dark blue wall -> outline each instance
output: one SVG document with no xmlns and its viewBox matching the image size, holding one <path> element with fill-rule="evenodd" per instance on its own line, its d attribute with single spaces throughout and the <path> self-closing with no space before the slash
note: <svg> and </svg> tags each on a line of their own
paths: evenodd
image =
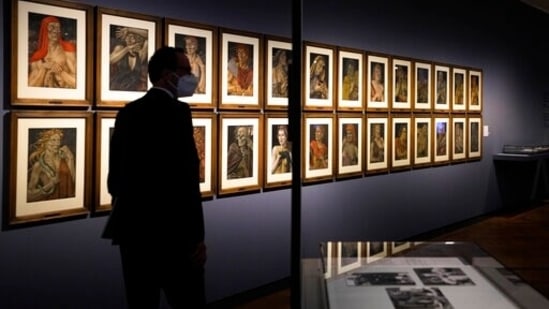
<svg viewBox="0 0 549 309">
<path fill-rule="evenodd" d="M 358 0 L 303 0 L 303 40 L 483 69 L 484 87 L 483 122 L 489 127 L 490 135 L 484 138 L 483 158 L 479 161 L 307 186 L 302 189 L 302 240 L 304 256 L 316 256 L 319 242 L 327 240 L 401 239 L 496 210 L 503 206 L 491 156 L 508 143 L 548 143 L 547 132 L 543 125 L 543 94 L 548 90 L 547 67 L 549 17 L 517 0 L 489 1 L 464 0 L 451 3 L 447 1 L 405 0 L 370 1 Z M 88 218 L 0 232 L 0 308 L 123 308 L 125 304 L 118 250 L 99 237 L 106 217 Z M 290 276 L 291 203 L 289 189 L 263 193 L 216 199 L 204 203 L 209 254 L 207 269 L 207 294 L 211 302 Z M 87 0 L 82 3 L 198 22 L 223 27 L 289 37 L 291 33 L 291 1 L 235 0 L 231 1 L 105 0 Z M 4 27 L 0 39 L 0 51 L 10 47 L 5 41 L 8 27 L 6 8 L 0 8 Z M 0 85 L 4 100 L 9 100 L 5 74 Z M 9 70 L 10 60 L 0 56 L 0 71 Z M 0 150 L 1 162 L 7 157 L 7 141 L 3 141 Z M 1 193 L 4 197 L 7 171 L 3 165 Z M 0 106 L 3 117 L 10 111 Z M 4 128 L 6 121 L 2 116 L 0 126 Z"/>
</svg>

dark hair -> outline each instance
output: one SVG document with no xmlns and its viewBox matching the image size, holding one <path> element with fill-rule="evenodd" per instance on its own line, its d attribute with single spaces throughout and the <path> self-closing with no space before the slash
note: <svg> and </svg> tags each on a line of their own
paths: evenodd
<svg viewBox="0 0 549 309">
<path fill-rule="evenodd" d="M 181 48 L 177 48 L 168 46 L 164 46 L 155 51 L 155 52 L 150 59 L 148 65 L 148 72 L 151 83 L 154 83 L 161 79 L 160 78 L 165 70 L 176 72 L 178 64 L 177 57 L 178 52 L 184 53 L 184 50 Z"/>
</svg>

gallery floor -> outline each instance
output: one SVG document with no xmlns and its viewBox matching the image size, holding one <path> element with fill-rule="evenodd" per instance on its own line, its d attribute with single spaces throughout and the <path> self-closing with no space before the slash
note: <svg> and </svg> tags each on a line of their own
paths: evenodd
<svg viewBox="0 0 549 309">
<path fill-rule="evenodd" d="M 549 201 L 544 201 L 528 207 L 503 211 L 498 213 L 473 219 L 467 222 L 458 224 L 420 236 L 424 240 L 442 241 L 440 240 L 469 241 L 474 242 L 512 271 L 517 274 L 546 297 L 549 298 L 549 245 Z M 289 282 L 278 284 L 274 287 L 263 289 L 269 292 L 260 291 L 239 297 L 229 302 L 221 302 L 210 306 L 211 308 L 264 309 L 290 308 L 290 295 Z"/>
</svg>

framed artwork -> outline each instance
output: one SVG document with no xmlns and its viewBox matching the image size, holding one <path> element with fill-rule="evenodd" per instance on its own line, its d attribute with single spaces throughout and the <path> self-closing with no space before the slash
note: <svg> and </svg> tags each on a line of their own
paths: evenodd
<svg viewBox="0 0 549 309">
<path fill-rule="evenodd" d="M 260 190 L 260 183 L 262 166 L 260 164 L 262 156 L 260 152 L 263 148 L 261 147 L 262 137 L 262 116 L 258 114 L 230 113 L 221 113 L 219 116 L 220 126 L 220 145 L 219 172 L 219 195 L 223 195 L 233 193 L 239 193 L 256 190 Z"/>
<path fill-rule="evenodd" d="M 200 182 L 200 191 L 203 198 L 208 198 L 212 197 L 215 191 L 215 168 L 217 149 L 216 150 L 217 142 L 217 121 L 215 114 L 206 112 L 193 111 L 192 115 L 193 117 L 193 134 L 200 162 L 199 176 Z"/>
<path fill-rule="evenodd" d="M 362 243 L 358 241 L 350 242 L 343 242 L 339 241 L 341 242 L 337 242 L 337 255 L 338 259 L 337 268 L 337 274 L 341 274 L 361 266 L 361 259 Z"/>
<path fill-rule="evenodd" d="M 467 154 L 469 159 L 481 159 L 482 155 L 482 147 L 483 149 L 482 140 L 482 117 L 469 115 L 468 122 L 468 139 L 467 144 L 468 142 Z"/>
<path fill-rule="evenodd" d="M 392 61 L 393 72 L 392 93 L 392 103 L 391 110 L 411 110 L 411 105 L 412 73 L 412 65 L 411 61 L 402 59 L 394 58 Z"/>
<path fill-rule="evenodd" d="M 12 8 L 11 43 L 12 49 L 11 74 L 14 78 L 11 87 L 11 105 L 40 106 L 82 106 L 91 105 L 92 97 L 93 70 L 92 63 L 93 47 L 90 43 L 93 37 L 93 7 L 72 2 L 52 1 L 12 1 Z M 55 47 L 58 53 L 48 52 L 48 46 Z"/>
<path fill-rule="evenodd" d="M 483 105 L 483 90 L 482 86 L 483 84 L 482 75 L 482 71 L 476 70 L 469 70 L 469 88 L 468 111 L 471 112 L 481 112 Z"/>
<path fill-rule="evenodd" d="M 424 62 L 415 62 L 414 67 L 414 107 L 413 105 L 415 111 L 431 111 L 432 105 L 432 64 Z"/>
<path fill-rule="evenodd" d="M 368 55 L 367 76 L 367 110 L 371 111 L 382 110 L 388 110 L 389 106 L 388 104 L 389 90 L 389 58 L 384 56 Z"/>
<path fill-rule="evenodd" d="M 458 68 L 454 67 L 452 70 L 452 112 L 465 112 L 467 108 L 467 70 L 462 68 Z"/>
<path fill-rule="evenodd" d="M 399 114 L 391 116 L 391 128 L 392 140 L 391 144 L 392 148 L 391 164 L 391 168 L 396 169 L 402 168 L 410 166 L 412 161 L 411 158 L 411 119 L 409 115 L 397 115 Z"/>
<path fill-rule="evenodd" d="M 276 110 L 287 109 L 288 105 L 289 91 L 289 63 L 291 62 L 292 52 L 292 45 L 290 39 L 271 36 L 266 36 L 266 83 L 265 87 L 266 91 L 265 106 L 263 108 Z"/>
<path fill-rule="evenodd" d="M 366 131 L 367 129 L 366 140 L 366 173 L 373 173 L 384 172 L 388 170 L 388 154 L 389 150 L 388 143 L 389 130 L 388 123 L 388 114 L 373 114 L 369 113 L 367 116 L 367 124 Z"/>
<path fill-rule="evenodd" d="M 334 61 L 335 47 L 307 42 L 305 45 L 305 55 L 304 70 L 305 86 L 303 92 L 305 96 L 303 100 L 305 110 L 332 110 L 334 105 Z"/>
<path fill-rule="evenodd" d="M 431 148 L 432 142 L 431 143 L 432 129 L 432 119 L 430 115 L 426 114 L 418 114 L 414 116 L 414 138 L 413 163 L 414 167 L 429 165 L 432 161 L 432 152 Z"/>
<path fill-rule="evenodd" d="M 260 57 L 261 49 L 261 35 L 253 33 L 223 29 L 220 30 L 221 40 L 221 65 L 220 70 L 221 100 L 219 106 L 222 109 L 260 109 L 260 98 L 262 87 L 260 79 L 263 75 L 263 68 L 261 64 L 262 57 Z"/>
<path fill-rule="evenodd" d="M 84 214 L 88 212 L 90 202 L 91 182 L 91 142 L 92 114 L 87 112 L 73 111 L 13 111 L 11 115 L 10 145 L 9 218 L 9 224 L 16 224 L 34 221 L 39 221 Z"/>
<path fill-rule="evenodd" d="M 391 242 L 391 254 L 394 254 L 405 250 L 411 247 L 411 242 Z"/>
<path fill-rule="evenodd" d="M 434 65 L 435 71 L 434 75 L 435 83 L 435 89 L 434 112 L 449 111 L 450 105 L 450 69 L 448 66 L 440 65 Z"/>
<path fill-rule="evenodd" d="M 189 97 L 185 97 L 183 100 L 191 105 L 192 108 L 201 108 L 212 109 L 217 106 L 217 71 L 218 67 L 217 60 L 217 46 L 218 42 L 217 33 L 217 28 L 212 26 L 187 22 L 166 18 L 164 21 L 164 44 L 184 49 L 191 66 L 191 72 L 198 78 L 198 85 L 193 95 Z"/>
<path fill-rule="evenodd" d="M 95 114 L 95 170 L 94 211 L 96 212 L 111 211 L 111 200 L 112 198 L 108 191 L 107 182 L 109 162 L 110 144 L 111 138 L 114 128 L 117 111 L 97 111 Z"/>
<path fill-rule="evenodd" d="M 363 120 L 362 113 L 351 114 L 350 112 L 346 114 L 338 114 L 337 119 L 337 161 L 338 163 L 337 176 L 342 177 L 358 175 L 362 175 L 363 169 Z"/>
<path fill-rule="evenodd" d="M 447 115 L 435 115 L 434 118 L 434 157 L 433 161 L 436 163 L 447 162 L 450 158 L 449 149 L 450 151 L 449 142 L 450 132 L 449 119 Z"/>
<path fill-rule="evenodd" d="M 366 262 L 369 263 L 376 261 L 383 258 L 387 256 L 388 253 L 387 244 L 386 242 L 378 241 L 369 241 L 367 242 L 366 243 Z"/>
<path fill-rule="evenodd" d="M 363 105 L 364 82 L 363 81 L 364 54 L 359 51 L 351 49 L 340 48 L 338 51 L 338 76 L 337 80 L 338 84 L 337 110 L 358 111 L 362 111 L 364 106 Z"/>
<path fill-rule="evenodd" d="M 333 178 L 333 155 L 334 149 L 333 130 L 333 125 L 334 119 L 332 114 L 308 113 L 304 113 L 304 126 L 303 147 L 304 147 L 302 164 L 303 168 L 304 182 L 311 182 Z"/>
<path fill-rule="evenodd" d="M 466 159 L 467 155 L 466 151 L 467 149 L 466 139 L 467 125 L 466 118 L 463 116 L 459 117 L 452 117 L 452 142 L 451 146 L 452 152 L 452 156 L 451 157 L 452 161 L 457 161 Z"/>
<path fill-rule="evenodd" d="M 264 188 L 269 188 L 291 185 L 292 175 L 292 145 L 289 139 L 289 121 L 286 113 L 267 113 L 265 116 L 265 139 L 266 143 L 265 152 L 266 161 L 264 165 L 266 167 L 264 172 L 265 178 Z"/>
<path fill-rule="evenodd" d="M 119 107 L 144 95 L 151 86 L 148 76 L 148 65 L 149 59 L 161 43 L 161 18 L 148 15 L 97 7 L 97 32 L 96 53 L 97 57 L 96 106 Z"/>
</svg>

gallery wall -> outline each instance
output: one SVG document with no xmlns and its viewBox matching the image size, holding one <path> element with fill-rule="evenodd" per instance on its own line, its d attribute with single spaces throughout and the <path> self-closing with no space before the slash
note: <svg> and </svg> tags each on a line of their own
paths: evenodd
<svg viewBox="0 0 549 309">
<path fill-rule="evenodd" d="M 500 209 L 503 205 L 491 156 L 507 144 L 547 143 L 547 132 L 543 120 L 543 95 L 549 88 L 546 73 L 549 63 L 544 57 L 548 51 L 548 38 L 544 31 L 549 23 L 549 17 L 517 0 L 479 2 L 472 0 L 460 1 L 456 3 L 400 0 L 369 2 L 359 0 L 341 1 L 313 1 L 303 0 L 303 40 L 483 69 L 484 91 L 483 121 L 489 132 L 483 139 L 483 156 L 481 161 L 404 171 L 304 186 L 302 190 L 302 255 L 308 257 L 317 255 L 319 242 L 329 240 L 392 240 L 405 238 Z M 106 216 L 89 217 L 0 231 L 0 308 L 7 308 L 61 308 L 120 308 L 124 306 L 123 285 L 117 248 L 99 238 Z M 286 278 L 290 275 L 291 198 L 289 188 L 231 197 L 215 198 L 204 203 L 209 259 L 207 265 L 207 295 L 210 302 Z M 81 3 L 192 21 L 240 30 L 291 37 L 291 1 L 268 2 L 253 0 L 218 1 L 210 0 L 181 4 L 174 1 L 158 1 L 88 0 Z M 6 135 L 9 100 L 10 60 L 3 56 L 0 60 L 0 68 L 4 73 L 0 81 L 2 142 L 0 152 L 2 175 L 0 191 L 5 205 L 8 149 Z M 0 9 L 4 31 L 0 35 L 0 49 L 7 53 L 8 11 L 5 6 Z"/>
</svg>

